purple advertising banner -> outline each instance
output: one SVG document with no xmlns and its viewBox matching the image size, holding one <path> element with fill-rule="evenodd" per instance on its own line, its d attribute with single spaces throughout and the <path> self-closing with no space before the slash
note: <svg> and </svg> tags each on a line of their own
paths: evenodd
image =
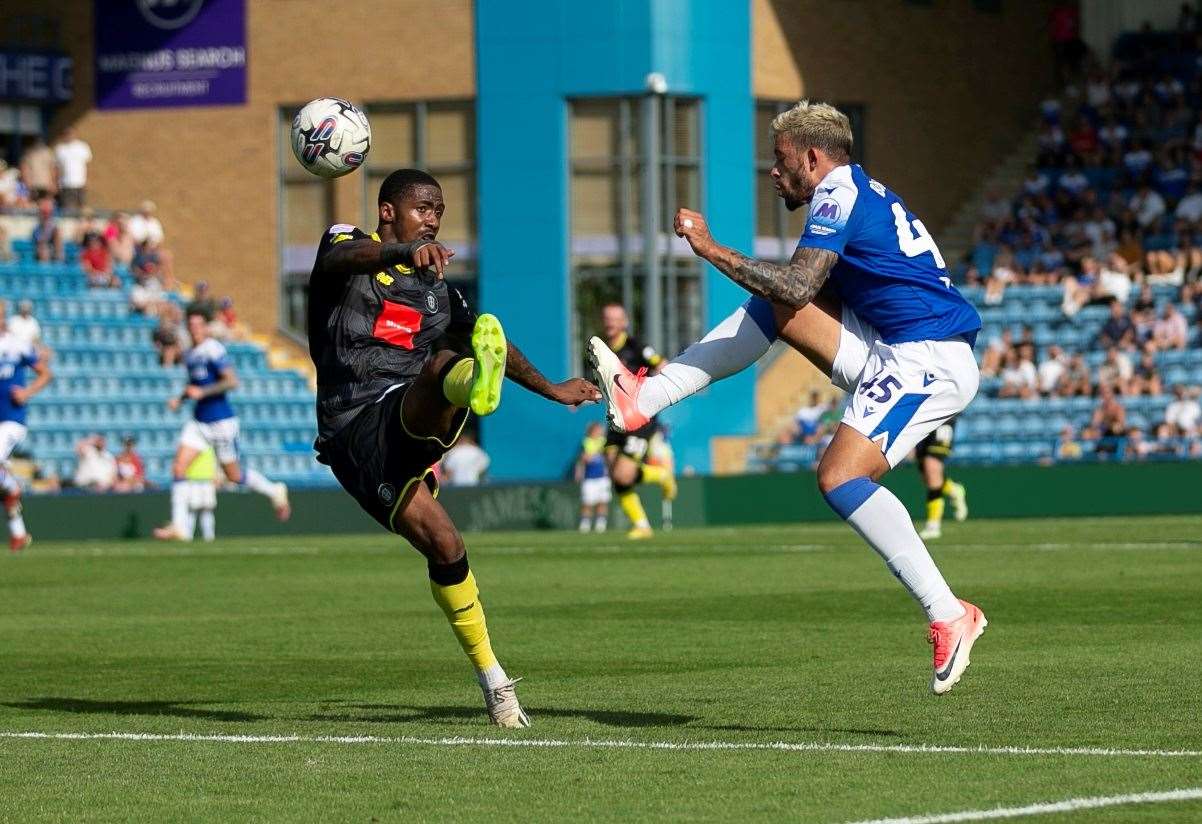
<svg viewBox="0 0 1202 824">
<path fill-rule="evenodd" d="M 245 104 L 247 61 L 245 0 L 94 0 L 96 75 L 96 104 L 98 109 L 118 109 Z"/>
</svg>

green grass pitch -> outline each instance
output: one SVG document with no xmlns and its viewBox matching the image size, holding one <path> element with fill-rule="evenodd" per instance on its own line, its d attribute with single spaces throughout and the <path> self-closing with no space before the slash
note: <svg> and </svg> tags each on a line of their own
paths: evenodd
<svg viewBox="0 0 1202 824">
<path fill-rule="evenodd" d="M 1202 518 L 976 521 L 949 525 L 933 549 L 956 593 L 981 604 L 990 621 L 962 683 L 945 698 L 928 694 L 930 656 L 922 614 L 876 556 L 841 524 L 679 531 L 630 545 L 618 534 L 515 533 L 467 536 L 496 649 L 509 673 L 526 677 L 519 691 L 535 725 L 526 731 L 489 728 L 474 679 L 429 591 L 421 558 L 386 535 L 223 540 L 211 546 L 134 543 L 40 544 L 0 564 L 0 821 L 308 821 L 775 820 L 837 822 L 937 814 L 1202 787 Z M 1202 800 L 1187 800 L 1044 815 L 1038 821 L 1201 821 Z M 108 733 L 157 735 L 163 738 L 96 738 Z M 985 751 L 920 751 L 920 745 Z"/>
</svg>

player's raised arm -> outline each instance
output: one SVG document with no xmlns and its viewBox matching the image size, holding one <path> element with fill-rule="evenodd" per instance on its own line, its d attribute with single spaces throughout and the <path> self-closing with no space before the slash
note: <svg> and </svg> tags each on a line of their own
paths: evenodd
<svg viewBox="0 0 1202 824">
<path fill-rule="evenodd" d="M 723 246 L 714 239 L 703 216 L 695 211 L 683 208 L 678 210 L 674 223 L 675 233 L 689 243 L 695 254 L 709 262 L 731 279 L 752 293 L 775 303 L 799 309 L 809 303 L 821 290 L 838 258 L 838 254 L 830 250 L 810 247 L 798 247 L 788 264 L 777 264 L 751 258 L 731 248 Z"/>
<path fill-rule="evenodd" d="M 584 403 L 600 401 L 602 395 L 595 385 L 581 378 L 572 378 L 559 383 L 552 383 L 534 366 L 510 340 L 508 347 L 505 376 L 527 389 L 555 402 L 574 407 Z"/>
<path fill-rule="evenodd" d="M 323 274 L 339 277 L 347 277 L 384 271 L 397 264 L 410 268 L 431 268 L 441 277 L 454 252 L 432 239 L 421 239 L 411 242 L 386 243 L 377 241 L 353 228 L 335 226 L 319 248 L 317 269 Z M 335 231 L 344 228 L 348 231 Z"/>
</svg>

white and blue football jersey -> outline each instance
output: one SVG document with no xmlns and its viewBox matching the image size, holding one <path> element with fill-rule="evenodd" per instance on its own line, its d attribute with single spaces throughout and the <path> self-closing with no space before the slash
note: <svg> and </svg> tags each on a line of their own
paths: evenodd
<svg viewBox="0 0 1202 824">
<path fill-rule="evenodd" d="M 26 424 L 27 406 L 15 404 L 12 398 L 12 389 L 25 386 L 25 368 L 34 366 L 38 360 L 36 352 L 29 342 L 19 339 L 10 333 L 4 333 L 0 338 L 0 422 L 11 422 L 23 425 Z"/>
<path fill-rule="evenodd" d="M 224 346 L 215 338 L 208 338 L 200 344 L 191 348 L 184 357 L 184 364 L 187 371 L 189 384 L 201 387 L 212 385 L 221 379 L 221 373 L 230 366 L 231 362 Z M 210 423 L 234 417 L 234 411 L 225 393 L 220 393 L 196 401 L 194 405 L 194 418 L 201 423 Z"/>
<path fill-rule="evenodd" d="M 840 298 L 863 321 L 873 326 L 886 344 L 963 337 L 973 346 L 982 321 L 974 307 L 955 289 L 947 275 L 945 263 L 931 235 L 894 192 L 869 177 L 858 164 L 837 166 L 817 186 L 798 247 L 822 248 L 840 255 L 829 277 Z"/>
</svg>

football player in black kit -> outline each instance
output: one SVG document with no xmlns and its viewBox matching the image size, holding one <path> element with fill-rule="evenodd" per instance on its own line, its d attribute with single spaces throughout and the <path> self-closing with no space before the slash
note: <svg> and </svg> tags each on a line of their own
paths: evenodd
<svg viewBox="0 0 1202 824">
<path fill-rule="evenodd" d="M 457 289 L 447 286 L 442 274 L 454 253 L 435 241 L 445 206 L 439 182 L 423 171 L 402 168 L 384 179 L 378 197 L 379 225 L 371 235 L 346 224 L 331 227 L 321 241 L 310 281 L 308 329 L 310 353 L 317 370 L 318 460 L 330 466 L 340 483 L 378 523 L 408 540 L 427 560 L 432 592 L 477 673 L 491 722 L 507 728 L 530 725 L 517 699 L 514 685 L 493 654 L 475 580 L 469 566 L 463 539 L 443 507 L 436 500 L 437 484 L 430 471 L 457 439 L 470 412 L 487 416 L 498 407 L 504 377 L 553 401 L 572 407 L 601 398 L 595 386 L 579 378 L 551 384 L 505 337 L 499 321 L 491 315 L 475 315 Z"/>
<path fill-rule="evenodd" d="M 651 442 L 660 429 L 657 421 L 653 418 L 648 424 L 633 432 L 625 433 L 610 426 L 607 434 L 606 449 L 611 481 L 621 507 L 631 522 L 630 539 L 642 539 L 652 536 L 652 531 L 643 506 L 634 486 L 641 482 L 657 483 L 662 487 L 665 499 L 672 500 L 676 494 L 676 482 L 668 468 L 647 463 Z M 645 345 L 629 334 L 629 318 L 625 309 L 620 303 L 610 303 L 602 307 L 602 325 L 606 343 L 628 370 L 640 374 L 656 369 L 665 360 L 651 347 Z"/>
</svg>

